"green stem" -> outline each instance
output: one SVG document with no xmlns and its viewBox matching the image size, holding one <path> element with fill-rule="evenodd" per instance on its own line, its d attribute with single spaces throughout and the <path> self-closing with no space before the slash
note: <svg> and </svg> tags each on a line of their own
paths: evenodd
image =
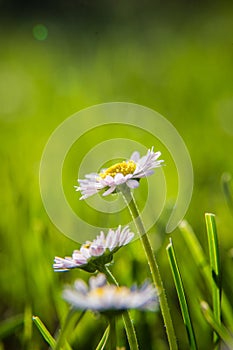
<svg viewBox="0 0 233 350">
<path fill-rule="evenodd" d="M 129 344 L 131 350 L 138 350 L 139 348 L 138 344 L 135 330 L 129 311 L 125 311 L 122 316 L 124 323 L 127 336 Z M 101 270 L 101 272 L 105 273 L 108 279 L 108 281 L 110 281 L 116 285 L 118 286 L 119 285 L 117 281 L 107 266 L 104 266 Z"/>
<path fill-rule="evenodd" d="M 109 321 L 110 327 L 110 335 L 109 340 L 110 348 L 108 349 L 112 350 L 116 350 L 117 343 L 116 338 L 116 321 L 115 317 L 110 317 Z"/>
<path fill-rule="evenodd" d="M 156 260 L 147 234 L 143 223 L 138 210 L 136 203 L 130 190 L 128 187 L 121 185 L 121 192 L 125 201 L 127 204 L 131 215 L 134 221 L 140 237 L 147 258 L 151 273 L 153 281 L 155 285 L 157 290 L 160 303 L 161 310 L 165 325 L 170 349 L 178 349 L 177 344 L 176 338 L 171 317 L 163 284 L 160 274 L 159 268 Z"/>
</svg>

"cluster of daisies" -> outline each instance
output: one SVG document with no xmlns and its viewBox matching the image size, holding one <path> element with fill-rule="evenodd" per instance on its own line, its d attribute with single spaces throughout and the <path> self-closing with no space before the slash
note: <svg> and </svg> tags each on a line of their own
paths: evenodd
<svg viewBox="0 0 233 350">
<path fill-rule="evenodd" d="M 74 286 L 65 288 L 63 295 L 64 299 L 75 308 L 81 310 L 91 310 L 95 312 L 104 313 L 108 312 L 119 313 L 128 309 L 155 310 L 158 306 L 156 291 L 150 284 L 146 283 L 139 287 L 134 286 L 130 289 L 126 287 L 108 284 L 104 274 L 99 273 L 96 277 L 92 276 L 89 281 L 88 285 L 81 280 L 76 280 Z M 123 161 L 103 170 L 99 173 L 92 173 L 85 176 L 85 179 L 78 179 L 79 186 L 75 186 L 77 191 L 81 192 L 81 200 L 85 199 L 101 191 L 103 196 L 109 195 L 118 191 L 122 185 L 130 189 L 134 189 L 138 187 L 140 183 L 140 179 L 154 174 L 154 169 L 161 166 L 163 160 L 158 160 L 161 154 L 160 152 L 154 153 L 153 148 L 142 158 L 138 152 L 134 152 L 128 161 Z M 73 251 L 72 256 L 63 258 L 59 257 L 55 257 L 53 267 L 55 271 L 69 271 L 70 269 L 79 268 L 92 273 L 99 271 L 103 271 L 103 268 L 112 262 L 114 253 L 127 244 L 133 239 L 134 233 L 130 231 L 129 226 L 123 227 L 119 226 L 116 230 L 110 229 L 106 235 L 103 231 L 92 241 L 87 241 L 77 250 Z"/>
</svg>

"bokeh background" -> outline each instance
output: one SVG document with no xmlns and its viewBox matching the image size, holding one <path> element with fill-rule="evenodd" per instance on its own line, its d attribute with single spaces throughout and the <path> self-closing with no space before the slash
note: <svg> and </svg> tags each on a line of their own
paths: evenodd
<svg viewBox="0 0 233 350">
<path fill-rule="evenodd" d="M 1 12 L 0 31 L 0 154 L 1 164 L 0 231 L 1 241 L 0 252 L 1 270 L 0 279 L 1 349 L 46 349 L 47 345 L 31 322 L 31 315 L 39 316 L 52 333 L 56 332 L 67 311 L 67 305 L 61 299 L 61 291 L 64 284 L 72 281 L 77 277 L 88 278 L 84 272 L 74 271 L 67 274 L 55 274 L 52 269 L 54 255 L 66 256 L 78 245 L 60 233 L 49 220 L 41 201 L 39 185 L 39 165 L 44 147 L 53 130 L 64 120 L 77 111 L 95 104 L 113 101 L 131 102 L 141 104 L 156 110 L 167 118 L 176 128 L 184 140 L 192 158 L 195 179 L 193 196 L 186 218 L 194 229 L 205 251 L 207 246 L 204 219 L 204 212 L 212 212 L 216 214 L 219 235 L 223 285 L 229 296 L 233 297 L 232 274 L 233 219 L 222 192 L 221 180 L 223 173 L 233 174 L 233 67 L 233 4 L 229 1 L 143 1 L 53 1 L 47 2 L 11 1 L 1 0 L 0 5 Z M 205 349 L 211 336 L 209 326 L 201 319 L 195 290 L 205 293 L 204 285 L 177 228 L 172 234 L 183 276 L 185 285 L 200 349 Z M 119 280 L 129 286 L 134 281 L 141 282 L 148 277 L 145 258 L 137 240 L 128 249 L 119 252 L 113 269 Z M 169 269 L 165 248 L 168 241 L 161 224 L 156 230 L 161 242 L 157 254 L 161 267 L 178 338 L 180 349 L 187 349 L 187 341 L 171 274 Z M 133 316 L 142 349 L 168 349 L 160 314 L 142 314 L 135 312 Z M 93 349 L 105 328 L 104 322 L 88 314 L 75 332 L 74 349 Z M 121 345 L 126 345 L 125 334 L 120 326 Z M 173 182 L 174 173 L 167 170 L 168 181 Z M 82 144 L 88 148 L 88 140 Z"/>
</svg>

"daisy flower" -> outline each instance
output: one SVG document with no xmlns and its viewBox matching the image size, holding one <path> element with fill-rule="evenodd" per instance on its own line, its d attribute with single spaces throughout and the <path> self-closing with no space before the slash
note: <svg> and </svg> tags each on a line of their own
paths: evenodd
<svg viewBox="0 0 233 350">
<path fill-rule="evenodd" d="M 103 196 L 106 196 L 116 191 L 117 186 L 125 184 L 132 189 L 139 187 L 139 180 L 144 177 L 151 176 L 154 172 L 154 168 L 160 167 L 164 160 L 158 160 L 161 154 L 161 152 L 154 153 L 153 148 L 149 149 L 146 155 L 140 158 L 140 154 L 137 151 L 132 154 L 129 160 L 119 163 L 115 164 L 108 168 L 103 170 L 99 173 L 93 173 L 85 175 L 85 179 L 78 179 L 79 186 L 75 186 L 76 191 L 80 191 L 82 195 L 79 200 L 85 199 L 95 194 L 104 189 Z"/>
<path fill-rule="evenodd" d="M 124 286 L 109 285 L 104 274 L 98 274 L 96 277 L 92 276 L 89 280 L 88 286 L 83 280 L 76 280 L 73 287 L 66 287 L 63 293 L 63 298 L 76 309 L 81 310 L 90 310 L 95 312 L 106 313 L 112 312 L 116 313 L 120 313 L 126 310 L 131 309 L 148 310 L 152 311 L 158 309 L 158 304 L 156 292 L 153 286 L 146 282 L 138 289 L 135 285 L 130 289 Z"/>
<path fill-rule="evenodd" d="M 111 262 L 113 258 L 113 254 L 123 246 L 128 244 L 134 237 L 134 233 L 130 231 L 129 227 L 127 226 L 122 229 L 120 224 L 115 231 L 110 229 L 106 235 L 106 237 L 102 230 L 99 235 L 92 241 L 88 241 L 84 244 L 83 244 L 79 250 L 74 250 L 72 256 L 63 258 L 55 257 L 53 267 L 55 271 L 67 271 L 74 268 L 81 268 L 89 272 L 93 272 L 98 270 L 98 266 L 103 266 Z"/>
</svg>

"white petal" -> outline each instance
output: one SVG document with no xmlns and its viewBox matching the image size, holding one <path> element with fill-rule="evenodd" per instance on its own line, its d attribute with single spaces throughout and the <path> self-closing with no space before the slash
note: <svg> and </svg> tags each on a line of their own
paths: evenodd
<svg viewBox="0 0 233 350">
<path fill-rule="evenodd" d="M 112 176 L 108 175 L 105 177 L 106 178 L 100 180 L 100 183 L 106 187 L 107 186 L 112 186 L 114 183 L 114 178 Z"/>
<path fill-rule="evenodd" d="M 115 176 L 114 181 L 116 185 L 118 185 L 122 184 L 126 182 L 125 177 L 122 173 L 117 173 Z"/>
<path fill-rule="evenodd" d="M 115 190 L 116 186 L 111 186 L 108 190 L 103 193 L 103 196 L 106 196 L 110 194 Z"/>
<path fill-rule="evenodd" d="M 104 286 L 107 283 L 105 275 L 101 273 L 99 273 L 96 277 L 94 276 L 91 277 L 89 281 L 90 289 L 90 290 Z"/>
<path fill-rule="evenodd" d="M 83 280 L 79 279 L 75 281 L 74 286 L 75 290 L 80 293 L 85 294 L 88 292 L 88 287 L 87 285 Z"/>
<path fill-rule="evenodd" d="M 127 184 L 128 187 L 133 189 L 139 187 L 139 181 L 131 179 L 132 180 L 128 180 L 126 184 Z"/>
<path fill-rule="evenodd" d="M 99 256 L 103 255 L 103 254 L 105 250 L 105 248 L 104 247 L 100 245 L 92 244 L 90 247 L 91 256 Z"/>
<path fill-rule="evenodd" d="M 134 160 L 132 161 L 137 162 L 140 158 L 140 153 L 137 151 L 133 152 L 133 153 L 130 158 L 130 160 Z"/>
</svg>

